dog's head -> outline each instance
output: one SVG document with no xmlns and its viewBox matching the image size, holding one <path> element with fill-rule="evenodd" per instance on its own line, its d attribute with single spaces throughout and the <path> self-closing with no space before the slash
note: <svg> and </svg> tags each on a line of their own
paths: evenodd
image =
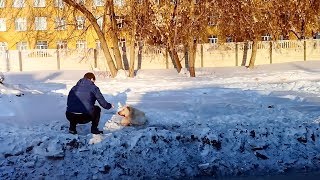
<svg viewBox="0 0 320 180">
<path fill-rule="evenodd" d="M 132 111 L 132 107 L 131 107 L 127 105 L 123 107 L 117 112 L 118 114 L 119 115 L 124 117 L 128 117 L 131 113 Z"/>
</svg>

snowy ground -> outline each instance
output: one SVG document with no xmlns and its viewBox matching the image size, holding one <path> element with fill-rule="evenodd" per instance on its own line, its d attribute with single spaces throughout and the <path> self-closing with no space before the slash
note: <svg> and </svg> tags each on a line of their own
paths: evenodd
<svg viewBox="0 0 320 180">
<path fill-rule="evenodd" d="M 197 78 L 189 78 L 185 70 L 179 74 L 172 70 L 139 70 L 134 80 L 120 75 L 114 79 L 106 78 L 103 74 L 97 75 L 97 84 L 108 101 L 117 106 L 113 110 L 103 110 L 99 128 L 104 130 L 104 135 L 91 135 L 90 124 L 77 126 L 79 135 L 67 134 L 68 122 L 65 118 L 66 97 L 71 87 L 84 75 L 85 71 L 62 71 L 40 72 L 5 73 L 5 85 L 0 84 L 0 179 L 146 179 L 197 178 L 214 177 L 221 178 L 233 176 L 240 177 L 251 175 L 255 177 L 276 174 L 281 175 L 294 172 L 304 172 L 319 171 L 320 165 L 320 110 L 320 61 L 258 66 L 252 71 L 242 67 L 197 69 Z M 117 122 L 122 118 L 115 114 L 118 108 L 125 104 L 129 104 L 145 112 L 149 122 L 146 127 L 120 127 Z"/>
</svg>

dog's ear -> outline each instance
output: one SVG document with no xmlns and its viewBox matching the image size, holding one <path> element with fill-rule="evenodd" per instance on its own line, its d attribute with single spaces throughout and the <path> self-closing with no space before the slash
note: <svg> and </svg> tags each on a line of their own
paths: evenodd
<svg viewBox="0 0 320 180">
<path fill-rule="evenodd" d="M 127 108 L 131 117 L 132 115 L 133 117 L 134 113 L 133 107 L 129 106 Z"/>
</svg>

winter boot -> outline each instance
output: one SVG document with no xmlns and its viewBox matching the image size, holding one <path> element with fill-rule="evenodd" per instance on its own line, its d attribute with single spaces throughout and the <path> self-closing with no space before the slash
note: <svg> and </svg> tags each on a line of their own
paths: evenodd
<svg viewBox="0 0 320 180">
<path fill-rule="evenodd" d="M 97 129 L 91 129 L 91 133 L 94 134 L 103 134 L 103 131 L 101 131 Z"/>
</svg>

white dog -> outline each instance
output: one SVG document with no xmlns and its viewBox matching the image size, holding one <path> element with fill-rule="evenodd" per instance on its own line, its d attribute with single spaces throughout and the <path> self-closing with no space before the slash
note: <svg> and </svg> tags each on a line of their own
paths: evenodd
<svg viewBox="0 0 320 180">
<path fill-rule="evenodd" d="M 147 121 L 145 114 L 145 113 L 131 106 L 127 105 L 123 107 L 118 111 L 118 115 L 125 117 L 121 120 L 120 124 L 124 126 L 137 125 L 144 125 Z"/>
</svg>

